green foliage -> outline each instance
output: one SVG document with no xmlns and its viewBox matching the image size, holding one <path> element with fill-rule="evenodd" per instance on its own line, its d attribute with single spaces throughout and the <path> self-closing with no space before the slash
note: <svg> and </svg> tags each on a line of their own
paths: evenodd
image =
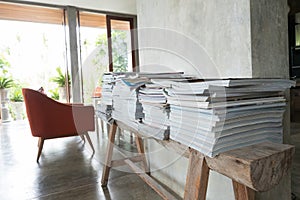
<svg viewBox="0 0 300 200">
<path fill-rule="evenodd" d="M 58 88 L 48 91 L 51 93 L 51 96 L 50 96 L 52 99 L 59 100 L 59 95 Z"/>
<path fill-rule="evenodd" d="M 0 55 L 0 89 L 11 88 L 13 86 L 14 82 L 11 76 L 9 76 L 9 72 L 10 64 L 6 58 L 2 55 Z"/>
<path fill-rule="evenodd" d="M 10 63 L 3 57 L 5 56 L 0 55 L 0 75 L 6 75 L 4 74 L 8 73 L 8 69 L 10 68 Z"/>
<path fill-rule="evenodd" d="M 10 88 L 13 87 L 14 82 L 12 78 L 10 77 L 0 76 L 0 89 Z"/>
<path fill-rule="evenodd" d="M 127 32 L 126 31 L 118 30 L 114 30 L 111 35 L 112 47 L 113 64 L 113 68 L 114 72 L 125 72 L 127 71 L 128 61 L 128 49 L 126 41 L 127 36 Z M 100 35 L 99 35 L 96 41 L 96 45 L 99 49 L 99 54 L 98 52 L 97 57 L 104 57 L 107 53 L 107 47 L 108 43 L 107 42 L 107 38 L 106 34 L 102 34 Z M 97 61 L 94 62 L 97 64 Z"/>
<path fill-rule="evenodd" d="M 60 67 L 58 67 L 56 68 L 57 76 L 54 77 L 50 79 L 50 80 L 54 82 L 60 87 L 64 87 L 66 83 L 66 77 L 62 72 Z M 69 85 L 71 84 L 70 81 L 70 77 L 68 73 L 68 77 Z"/>
<path fill-rule="evenodd" d="M 24 99 L 23 98 L 22 91 L 20 87 L 15 87 L 17 88 L 13 88 L 13 89 L 10 93 L 10 100 L 14 102 L 23 102 Z"/>
</svg>

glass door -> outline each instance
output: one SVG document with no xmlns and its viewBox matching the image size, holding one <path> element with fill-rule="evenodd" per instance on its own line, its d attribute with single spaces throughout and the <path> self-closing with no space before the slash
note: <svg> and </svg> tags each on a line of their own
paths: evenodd
<svg viewBox="0 0 300 200">
<path fill-rule="evenodd" d="M 82 70 L 83 99 L 85 103 L 92 103 L 92 98 L 94 95 L 96 88 L 101 87 L 102 85 L 102 79 L 103 73 L 108 71 L 108 55 L 106 21 L 106 17 L 104 14 L 84 11 L 83 11 L 79 11 L 80 37 L 80 54 Z"/>
<path fill-rule="evenodd" d="M 137 71 L 137 57 L 136 40 L 134 26 L 134 18 L 127 18 L 115 16 L 106 16 L 107 24 L 107 36 L 109 55 L 109 71 L 116 72 L 124 72 Z"/>
</svg>

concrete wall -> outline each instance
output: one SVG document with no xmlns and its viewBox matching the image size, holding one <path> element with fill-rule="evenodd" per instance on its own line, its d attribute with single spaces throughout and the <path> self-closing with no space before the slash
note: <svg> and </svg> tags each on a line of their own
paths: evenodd
<svg viewBox="0 0 300 200">
<path fill-rule="evenodd" d="M 106 11 L 122 13 L 127 14 L 136 14 L 136 0 L 85 0 L 19 0 L 22 1 L 35 2 L 51 4 L 56 5 L 66 5 L 84 8 L 96 10 Z"/>
<path fill-rule="evenodd" d="M 287 35 L 288 31 L 288 16 L 289 8 L 287 4 L 287 0 L 278 0 L 274 1 L 266 0 L 251 0 L 251 35 L 252 63 L 252 67 L 253 77 L 270 77 L 289 78 L 288 55 L 288 39 Z"/>
<path fill-rule="evenodd" d="M 250 4 L 249 0 L 213 0 L 209 1 L 205 0 L 192 0 L 188 1 L 178 0 L 166 0 L 162 1 L 158 0 L 137 0 L 138 26 L 141 30 L 139 36 L 139 42 L 142 49 L 140 58 L 141 62 L 141 70 L 148 71 L 156 71 L 155 65 L 163 65 L 167 68 L 186 71 L 190 73 L 197 73 L 204 77 L 252 77 L 250 17 Z M 145 43 L 149 44 L 148 40 L 152 40 L 151 45 L 153 45 L 153 40 L 159 40 L 158 45 L 166 44 L 164 47 L 170 52 L 179 51 L 184 52 L 183 56 L 174 55 L 172 56 L 168 53 L 152 49 L 147 51 L 143 49 Z M 146 28 L 159 28 L 162 34 L 155 33 L 157 37 L 151 36 L 151 32 L 142 30 Z M 169 44 L 182 44 L 174 47 Z M 190 67 L 185 63 L 189 63 Z M 190 46 L 194 47 L 191 50 Z"/>
<path fill-rule="evenodd" d="M 187 1 L 180 0 L 138 0 L 137 5 L 138 25 L 139 29 L 140 65 L 141 71 L 161 72 L 166 71 L 182 71 L 205 78 L 216 77 L 226 78 L 247 77 L 288 77 L 288 41 L 287 18 L 288 8 L 286 0 L 194 0 Z M 181 173 L 186 173 L 187 159 L 181 158 L 176 154 L 163 149 L 156 143 L 148 141 L 149 150 L 161 149 L 159 156 L 151 156 L 151 169 L 158 169 L 153 175 L 170 187 L 180 195 L 184 192 L 185 177 Z M 221 200 L 234 199 L 231 182 L 228 178 L 212 172 L 209 181 L 207 199 L 216 199 Z M 290 199 L 290 177 L 288 176 L 271 192 L 258 194 L 258 199 L 277 199 L 279 193 L 281 199 Z M 172 158 L 178 158 L 175 163 Z"/>
</svg>

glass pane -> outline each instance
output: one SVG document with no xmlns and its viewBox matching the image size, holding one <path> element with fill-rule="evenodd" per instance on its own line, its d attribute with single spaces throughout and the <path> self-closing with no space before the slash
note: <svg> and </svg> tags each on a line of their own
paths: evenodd
<svg viewBox="0 0 300 200">
<path fill-rule="evenodd" d="M 108 67 L 109 63 L 108 58 L 107 33 L 106 26 L 106 19 L 105 15 L 94 13 L 84 12 L 80 12 L 80 37 L 81 53 L 82 69 L 83 91 L 83 98 L 85 103 L 92 103 L 92 98 L 97 87 L 102 87 L 102 76 L 104 72 L 108 71 Z"/>
<path fill-rule="evenodd" d="M 295 16 L 295 23 L 298 24 L 300 23 L 300 13 L 296 13 Z"/>
<path fill-rule="evenodd" d="M 126 21 L 118 20 L 111 20 L 111 31 L 112 49 L 113 67 L 113 71 L 116 72 L 128 72 L 132 71 L 132 53 L 130 27 L 130 22 Z"/>
<path fill-rule="evenodd" d="M 15 83 L 18 83 L 19 87 L 29 87 L 35 89 L 44 88 L 48 96 L 50 96 L 58 90 L 58 85 L 52 81 L 52 78 L 57 75 L 56 68 L 61 68 L 64 73 L 66 66 L 66 56 L 65 35 L 64 28 L 61 24 L 39 23 L 5 20 L 0 20 L 0 25 L 4 31 L 0 31 L 0 58 L 6 60 L 10 65 L 6 73 L 13 78 Z M 0 70 L 0 74 L 4 72 Z"/>
<path fill-rule="evenodd" d="M 296 46 L 300 46 L 300 25 L 296 25 L 295 28 L 295 36 L 296 38 L 295 37 L 296 45 Z"/>
<path fill-rule="evenodd" d="M 300 46 L 300 13 L 296 13 L 295 16 L 295 40 L 296 44 L 294 45 L 299 46 Z"/>
</svg>

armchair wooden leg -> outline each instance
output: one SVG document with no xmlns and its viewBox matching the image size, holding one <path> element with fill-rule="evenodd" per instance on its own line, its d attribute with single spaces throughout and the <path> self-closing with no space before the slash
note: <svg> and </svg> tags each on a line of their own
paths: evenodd
<svg viewBox="0 0 300 200">
<path fill-rule="evenodd" d="M 44 142 L 44 138 L 41 138 L 40 136 L 38 144 L 39 150 L 38 148 L 37 162 L 39 162 L 39 160 L 43 147 Z"/>
<path fill-rule="evenodd" d="M 93 151 L 93 153 L 95 153 L 95 149 L 94 148 L 91 140 L 87 132 L 85 135 L 89 144 L 91 147 Z"/>
<path fill-rule="evenodd" d="M 80 135 L 80 136 L 84 143 L 85 143 L 85 140 L 84 135 Z"/>
</svg>

